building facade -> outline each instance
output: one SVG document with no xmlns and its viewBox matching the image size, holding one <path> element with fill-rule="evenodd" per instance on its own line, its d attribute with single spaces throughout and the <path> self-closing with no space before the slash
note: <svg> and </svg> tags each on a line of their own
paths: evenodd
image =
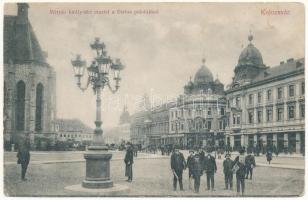
<svg viewBox="0 0 308 200">
<path fill-rule="evenodd" d="M 171 102 L 160 105 L 149 110 L 136 113 L 132 118 L 131 133 L 131 139 L 134 144 L 139 144 L 144 147 L 153 145 L 157 146 L 164 145 L 176 144 L 183 148 L 191 148 L 197 146 L 206 146 L 224 145 L 224 140 L 225 142 L 223 131 L 225 127 L 225 112 L 226 102 L 224 96 L 224 86 L 218 79 L 214 80 L 211 72 L 205 65 L 205 59 L 203 59 L 202 64 L 200 68 L 195 75 L 194 82 L 190 81 L 184 87 L 184 94 L 179 96 L 177 99 Z"/>
<path fill-rule="evenodd" d="M 305 129 L 305 77 L 304 73 L 305 65 L 304 58 L 295 60 L 291 58 L 285 62 L 283 61 L 278 65 L 274 67 L 269 67 L 263 64 L 263 59 L 261 53 L 252 43 L 253 35 L 249 35 L 249 45 L 242 51 L 239 57 L 238 63 L 234 70 L 234 77 L 232 82 L 228 87 L 226 91 L 228 125 L 226 129 L 226 143 L 235 149 L 244 147 L 251 151 L 265 152 L 268 150 L 279 152 L 304 153 Z"/>
<path fill-rule="evenodd" d="M 61 142 L 69 142 L 67 141 L 76 142 L 87 143 L 92 141 L 94 134 L 94 130 L 89 127 L 83 123 L 78 119 L 56 119 L 55 121 L 54 119 L 54 124 L 55 136 L 56 142 L 60 141 Z"/>
<path fill-rule="evenodd" d="M 8 150 L 13 143 L 17 147 L 19 142 L 29 135 L 31 146 L 34 150 L 41 140 L 47 139 L 54 141 L 54 136 L 52 123 L 56 116 L 56 74 L 53 68 L 46 61 L 47 54 L 43 52 L 38 41 L 28 18 L 28 12 L 29 6 L 25 3 L 17 3 L 18 11 L 17 16 L 4 16 L 4 31 L 3 44 L 4 66 L 3 70 L 4 76 L 4 145 Z"/>
</svg>

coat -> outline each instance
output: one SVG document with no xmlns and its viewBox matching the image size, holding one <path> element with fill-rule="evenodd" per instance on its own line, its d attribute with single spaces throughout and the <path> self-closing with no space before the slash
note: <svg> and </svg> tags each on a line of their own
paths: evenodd
<svg viewBox="0 0 308 200">
<path fill-rule="evenodd" d="M 191 169 L 193 177 L 195 178 L 202 175 L 202 172 L 203 170 L 201 156 L 197 154 L 196 155 L 192 157 L 191 162 Z"/>
<path fill-rule="evenodd" d="M 245 165 L 247 168 L 251 168 L 256 166 L 256 164 L 255 159 L 253 155 L 247 155 L 245 159 Z"/>
<path fill-rule="evenodd" d="M 132 165 L 133 163 L 133 152 L 132 148 L 128 148 L 125 156 L 124 161 L 126 165 Z"/>
<path fill-rule="evenodd" d="M 190 170 L 188 171 L 192 171 L 193 162 L 194 156 L 195 155 L 189 155 L 187 159 L 187 168 Z"/>
<path fill-rule="evenodd" d="M 238 156 L 237 156 L 234 161 L 233 171 L 235 167 L 236 169 L 235 171 L 237 179 L 245 179 L 246 171 L 245 162 L 244 164 L 244 159 L 240 158 L 240 156 L 243 157 L 242 155 Z"/>
<path fill-rule="evenodd" d="M 204 169 L 206 172 L 207 173 L 213 173 L 217 171 L 217 167 L 215 159 L 213 156 L 209 156 L 211 157 L 206 156 L 204 159 Z"/>
<path fill-rule="evenodd" d="M 19 150 L 18 148 L 17 159 L 18 159 L 17 162 L 19 164 L 28 165 L 30 161 L 30 143 L 27 141 L 26 141 L 21 145 L 20 146 Z"/>
<path fill-rule="evenodd" d="M 225 161 L 224 159 L 223 166 L 223 171 L 225 175 L 228 174 L 232 174 L 233 172 L 232 170 L 234 162 L 230 159 L 226 159 Z"/>
<path fill-rule="evenodd" d="M 180 153 L 172 153 L 171 158 L 171 169 L 177 172 L 181 172 L 186 168 L 186 164 L 185 159 L 182 153 L 178 152 Z"/>
</svg>

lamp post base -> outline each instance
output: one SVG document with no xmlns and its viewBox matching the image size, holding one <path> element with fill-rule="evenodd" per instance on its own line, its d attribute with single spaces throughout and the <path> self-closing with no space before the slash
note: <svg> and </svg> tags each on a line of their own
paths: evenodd
<svg viewBox="0 0 308 200">
<path fill-rule="evenodd" d="M 85 188 L 109 188 L 113 187 L 113 182 L 110 177 L 110 161 L 112 157 L 112 154 L 108 152 L 104 146 L 91 146 L 87 149 L 89 150 L 84 154 L 84 158 L 86 159 L 86 177 L 84 181 L 82 182 L 82 186 Z"/>
</svg>

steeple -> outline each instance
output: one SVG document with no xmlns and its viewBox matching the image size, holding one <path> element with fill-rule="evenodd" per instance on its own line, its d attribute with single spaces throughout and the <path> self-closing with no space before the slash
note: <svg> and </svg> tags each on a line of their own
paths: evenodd
<svg viewBox="0 0 308 200">
<path fill-rule="evenodd" d="M 253 39 L 252 31 L 250 29 L 249 33 L 248 38 L 249 43 L 251 44 L 251 42 Z"/>
<path fill-rule="evenodd" d="M 29 5 L 26 3 L 17 3 L 18 9 L 17 18 L 17 22 L 15 23 L 20 24 L 27 24 L 28 22 L 28 11 Z"/>
</svg>

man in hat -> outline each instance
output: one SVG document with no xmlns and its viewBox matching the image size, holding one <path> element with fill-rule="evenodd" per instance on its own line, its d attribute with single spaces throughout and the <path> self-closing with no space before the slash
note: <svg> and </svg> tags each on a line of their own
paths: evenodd
<svg viewBox="0 0 308 200">
<path fill-rule="evenodd" d="M 192 166 L 192 175 L 194 179 L 194 189 L 195 193 L 199 193 L 200 183 L 200 178 L 202 174 L 203 168 L 202 164 L 201 155 L 198 153 L 196 153 L 192 158 L 191 164 Z"/>
<path fill-rule="evenodd" d="M 250 173 L 250 179 L 252 179 L 253 169 L 256 165 L 255 159 L 251 152 L 248 152 L 248 154 L 245 159 L 246 174 L 246 178 L 247 180 Z"/>
<path fill-rule="evenodd" d="M 233 166 L 233 162 L 230 158 L 231 156 L 230 154 L 226 154 L 226 158 L 223 163 L 224 172 L 225 184 L 225 188 L 227 191 L 229 187 L 230 189 L 231 190 L 232 190 L 233 182 L 233 172 L 232 170 Z"/>
<path fill-rule="evenodd" d="M 186 164 L 185 159 L 182 153 L 180 152 L 179 151 L 179 147 L 177 146 L 175 146 L 174 150 L 171 156 L 171 169 L 173 173 L 174 178 L 173 179 L 173 187 L 174 191 L 176 191 L 177 185 L 177 181 L 178 181 L 180 186 L 180 190 L 183 191 L 183 187 L 182 178 L 183 171 L 186 167 Z"/>
<path fill-rule="evenodd" d="M 245 176 L 246 172 L 245 163 L 245 158 L 244 153 L 246 152 L 242 149 L 240 150 L 239 151 L 240 155 L 236 157 L 236 159 L 234 161 L 233 171 L 236 173 L 236 177 L 237 191 L 237 195 L 240 195 L 240 191 L 244 196 L 245 186 Z"/>
<path fill-rule="evenodd" d="M 194 150 L 189 150 L 189 155 L 187 159 L 187 165 L 189 172 L 188 170 L 189 180 L 189 189 L 191 189 L 191 180 L 193 177 L 193 172 L 192 174 L 193 166 L 193 161 L 195 154 L 194 155 Z"/>
<path fill-rule="evenodd" d="M 129 143 L 127 143 L 127 149 L 124 161 L 126 166 L 125 169 L 125 176 L 129 177 L 128 178 L 127 182 L 132 182 L 133 173 L 132 169 L 133 163 L 133 148 L 131 144 Z"/>
<path fill-rule="evenodd" d="M 21 179 L 22 181 L 26 181 L 27 179 L 25 177 L 29 162 L 30 162 L 30 141 L 29 134 L 26 134 L 25 138 L 19 143 L 18 148 L 17 159 L 18 157 L 17 163 L 21 165 Z"/>
<path fill-rule="evenodd" d="M 204 163 L 204 169 L 206 173 L 207 179 L 207 189 L 210 190 L 214 191 L 214 173 L 216 173 L 217 169 L 217 167 L 215 159 L 211 154 L 211 152 L 212 151 L 208 150 L 207 154 L 209 155 L 205 156 Z"/>
</svg>

